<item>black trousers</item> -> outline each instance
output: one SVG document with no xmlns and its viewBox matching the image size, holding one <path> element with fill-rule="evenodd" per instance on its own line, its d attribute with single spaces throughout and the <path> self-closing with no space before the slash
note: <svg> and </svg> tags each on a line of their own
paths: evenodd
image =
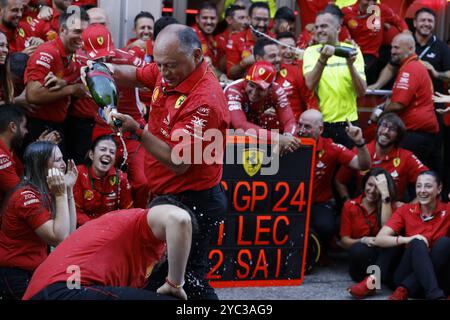
<svg viewBox="0 0 450 320">
<path fill-rule="evenodd" d="M 17 268 L 0 267 L 0 300 L 21 300 L 28 286 L 30 280 L 32 276 L 32 272 Z"/>
<path fill-rule="evenodd" d="M 92 140 L 92 134 L 95 123 L 94 119 L 86 119 L 68 116 L 65 122 L 65 129 L 66 145 L 70 147 L 67 148 L 67 159 L 73 159 L 77 165 L 85 163 L 85 159 L 88 152 L 90 148 Z"/>
<path fill-rule="evenodd" d="M 445 276 L 444 274 L 449 272 L 450 264 L 450 238 L 444 237 L 437 241 L 429 251 L 424 241 L 416 239 L 411 242 L 406 250 L 398 267 L 394 275 L 394 281 L 397 286 L 402 286 L 408 289 L 409 295 L 413 297 L 421 297 L 424 295 L 426 299 L 430 300 L 435 299 L 444 298 L 444 293 L 439 284 L 439 280 L 444 281 Z"/>
<path fill-rule="evenodd" d="M 322 203 L 316 203 L 312 204 L 311 208 L 310 225 L 313 230 L 318 234 L 321 245 L 321 247 L 325 253 L 326 251 L 327 253 L 330 243 L 334 236 L 338 234 L 339 226 L 339 217 L 336 210 L 335 205 L 333 201 L 329 201 Z"/>
<path fill-rule="evenodd" d="M 369 85 L 375 83 L 378 78 L 380 70 L 377 61 L 378 63 L 378 58 L 373 55 L 369 54 L 364 54 L 366 55 L 363 55 L 365 66 L 365 71 L 367 83 Z"/>
<path fill-rule="evenodd" d="M 345 129 L 348 123 L 344 122 L 339 122 L 331 123 L 325 122 L 324 125 L 324 131 L 322 135 L 325 138 L 330 138 L 336 143 L 342 144 L 343 145 L 349 149 L 352 149 L 355 145 L 353 141 L 351 139 L 347 134 Z M 352 124 L 356 126 L 358 126 L 358 122 L 353 120 Z"/>
<path fill-rule="evenodd" d="M 32 297 L 32 300 L 173 300 L 176 298 L 146 290 L 127 287 L 97 286 L 81 286 L 80 289 L 69 289 L 66 282 L 58 282 L 48 286 Z"/>
<path fill-rule="evenodd" d="M 440 136 L 437 134 L 428 133 L 424 132 L 419 132 L 407 131 L 403 140 L 401 144 L 402 147 L 414 153 L 419 159 L 419 160 L 429 168 L 439 173 L 440 172 L 441 152 L 440 146 L 441 146 L 440 140 Z"/>
<path fill-rule="evenodd" d="M 212 236 L 216 234 L 218 229 L 219 224 L 226 212 L 227 208 L 227 199 L 222 185 L 218 184 L 213 188 L 201 191 L 189 191 L 174 195 L 177 199 L 191 210 L 197 220 L 198 226 L 198 232 L 193 234 L 190 254 L 186 269 L 186 279 L 184 287 L 189 300 L 219 300 L 214 290 L 205 278 L 211 267 L 208 262 L 207 251 L 210 244 Z M 167 262 L 155 269 L 150 277 L 147 289 L 154 290 L 163 284 L 167 275 Z"/>
<path fill-rule="evenodd" d="M 367 272 L 367 268 L 372 265 L 377 265 L 380 269 L 380 279 L 377 279 L 383 283 L 393 288 L 393 275 L 401 257 L 402 249 L 399 247 L 388 248 L 370 247 L 360 242 L 358 242 L 351 246 L 348 251 L 349 257 L 349 273 L 351 277 L 355 282 L 359 282 L 369 275 Z"/>
</svg>

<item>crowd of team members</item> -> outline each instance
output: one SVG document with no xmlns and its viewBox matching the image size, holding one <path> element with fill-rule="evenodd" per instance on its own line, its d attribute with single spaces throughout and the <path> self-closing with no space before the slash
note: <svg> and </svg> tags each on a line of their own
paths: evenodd
<svg viewBox="0 0 450 320">
<path fill-rule="evenodd" d="M 332 4 L 317 8 L 315 24 L 309 24 L 295 37 L 295 13 L 287 7 L 279 8 L 272 16 L 267 2 L 254 2 L 248 9 L 237 2 L 224 10 L 226 30 L 217 32 L 221 11 L 207 1 L 200 6 L 193 28 L 200 42 L 204 60 L 224 88 L 231 128 L 253 131 L 279 141 L 282 155 L 300 148 L 297 136 L 315 139 L 317 147 L 310 226 L 319 235 L 325 254 L 335 239 L 349 254 L 350 276 L 358 283 L 348 289 L 354 297 L 362 298 L 375 292 L 370 282 L 381 281 L 396 288 L 391 299 L 405 299 L 409 296 L 440 299 L 450 294 L 450 222 L 449 207 L 439 199 L 448 192 L 449 185 L 445 165 L 448 161 L 449 132 L 445 120 L 434 108 L 444 109 L 450 98 L 444 94 L 445 83 L 450 79 L 450 49 L 433 35 L 436 14 L 425 7 L 416 13 L 412 35 L 405 22 L 386 5 L 381 4 L 379 26 L 369 28 L 367 8 L 376 1 L 361 0 L 341 10 Z M 115 209 L 146 208 L 148 201 L 164 187 L 154 183 L 150 187 L 147 170 L 154 170 L 156 163 L 144 162 L 145 150 L 140 141 L 149 110 L 162 104 L 158 88 L 145 72 L 153 70 L 153 44 L 159 32 L 168 25 L 178 23 L 173 17 L 163 17 L 155 22 L 151 13 L 141 12 L 134 20 L 135 38 L 129 40 L 123 49 L 115 49 L 108 27 L 109 20 L 104 10 L 96 7 L 96 1 L 0 0 L 0 79 L 0 176 L 0 202 L 2 206 L 0 237 L 0 297 L 21 299 L 34 272 L 43 262 L 49 267 L 48 246 L 57 246 L 79 226 L 90 225 L 92 232 L 107 220 L 98 218 Z M 79 77 L 89 60 L 136 67 L 137 81 L 154 84 L 149 87 L 130 87 L 118 80 L 120 113 L 129 115 L 140 129 L 124 133 L 121 139 L 98 114 L 98 109 Z M 153 246 L 151 270 L 156 256 L 162 255 L 162 242 L 167 240 L 167 247 L 182 243 L 189 253 L 190 239 L 172 240 L 163 230 L 169 222 L 180 223 L 179 234 L 190 237 L 192 230 L 184 226 L 186 219 L 167 220 L 161 217 L 179 214 L 178 206 L 190 213 L 182 204 L 169 200 L 166 212 L 153 203 L 151 214 L 136 211 L 124 213 L 130 226 L 111 225 L 112 231 L 141 233 L 144 219 L 151 231 L 128 245 L 139 250 L 138 241 L 150 241 Z M 376 124 L 374 140 L 366 141 L 357 123 L 357 98 L 364 96 L 368 84 L 371 89 L 383 88 L 396 73 L 392 97 L 372 119 Z M 178 284 L 185 283 L 169 258 L 169 276 L 158 292 L 182 298 L 187 297 Z M 59 270 L 52 275 L 41 267 L 41 275 L 25 298 L 33 298 L 47 281 L 60 281 L 66 276 Z M 77 299 L 100 298 L 93 285 L 91 292 L 73 296 L 57 283 L 49 292 Z M 78 26 L 73 23 L 65 12 L 70 4 L 83 6 Z M 75 250 L 76 242 L 88 249 L 89 243 L 78 233 L 76 239 L 66 243 L 64 250 Z M 374 263 L 381 267 L 381 278 L 367 277 L 366 268 Z M 357 49 L 346 57 L 338 55 L 336 45 Z M 184 269 L 188 257 L 178 252 L 178 265 Z M 169 185 L 170 193 L 178 193 L 175 181 Z M 129 289 L 127 298 L 143 297 Z M 120 268 L 108 270 L 127 277 Z M 177 110 L 185 100 L 178 99 L 174 104 Z M 160 119 L 170 128 L 171 118 Z M 99 277 L 92 270 L 92 284 Z M 139 288 L 144 284 L 135 282 L 130 287 Z M 157 299 L 159 295 L 150 294 L 144 298 Z M 391 52 L 383 44 L 392 44 Z M 280 45 L 262 34 L 278 40 Z M 433 99 L 433 88 L 439 93 Z"/>
</svg>

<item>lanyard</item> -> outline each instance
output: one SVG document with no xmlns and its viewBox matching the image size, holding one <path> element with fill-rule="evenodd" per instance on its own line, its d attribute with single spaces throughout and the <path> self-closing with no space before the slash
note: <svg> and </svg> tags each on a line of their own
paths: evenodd
<svg viewBox="0 0 450 320">
<path fill-rule="evenodd" d="M 420 58 L 418 59 L 422 59 L 423 56 L 428 52 L 431 47 L 436 41 L 436 37 L 437 36 L 433 35 L 432 41 L 422 52 L 418 57 Z"/>
<path fill-rule="evenodd" d="M 120 189 L 119 170 L 117 169 L 116 169 L 116 184 L 117 182 L 116 189 L 116 203 L 117 209 L 120 209 L 119 205 L 120 203 L 120 194 L 121 190 Z M 88 176 L 91 184 L 91 188 L 103 196 L 107 196 L 111 193 L 105 193 L 100 191 L 95 187 L 94 180 L 91 173 L 91 168 L 89 168 L 88 171 Z"/>
</svg>

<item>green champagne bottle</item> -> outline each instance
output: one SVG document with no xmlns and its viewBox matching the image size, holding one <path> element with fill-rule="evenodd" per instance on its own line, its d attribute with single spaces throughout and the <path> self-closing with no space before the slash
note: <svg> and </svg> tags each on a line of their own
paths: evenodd
<svg viewBox="0 0 450 320">
<path fill-rule="evenodd" d="M 99 107 L 99 114 L 106 122 L 107 120 L 104 112 L 105 108 L 109 108 L 113 111 L 117 112 L 118 92 L 115 82 L 110 71 L 106 66 L 106 65 L 100 62 L 94 62 L 92 67 L 86 75 L 86 83 L 91 95 L 95 102 Z M 121 127 L 121 121 L 114 118 L 113 122 L 116 127 Z"/>
</svg>

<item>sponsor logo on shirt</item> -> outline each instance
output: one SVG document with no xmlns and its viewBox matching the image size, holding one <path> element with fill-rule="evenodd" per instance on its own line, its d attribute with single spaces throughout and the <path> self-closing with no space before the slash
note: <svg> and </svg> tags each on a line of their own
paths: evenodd
<svg viewBox="0 0 450 320">
<path fill-rule="evenodd" d="M 174 109 L 178 109 L 186 99 L 187 97 L 185 95 L 181 95 L 177 100 L 174 107 L 176 108 Z"/>
<path fill-rule="evenodd" d="M 27 206 L 31 204 L 38 203 L 40 202 L 39 199 L 32 199 L 24 202 L 24 206 Z"/>
</svg>

